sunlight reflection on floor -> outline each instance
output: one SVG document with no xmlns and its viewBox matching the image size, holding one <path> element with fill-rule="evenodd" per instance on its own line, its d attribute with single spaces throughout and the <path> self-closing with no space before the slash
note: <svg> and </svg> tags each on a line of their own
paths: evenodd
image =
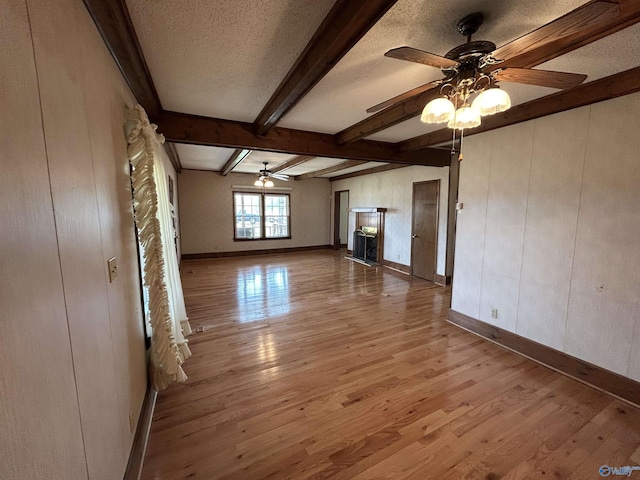
<svg viewBox="0 0 640 480">
<path fill-rule="evenodd" d="M 268 319 L 270 317 L 287 314 L 290 310 L 288 271 L 287 267 L 271 265 L 267 266 L 256 265 L 252 267 L 240 270 L 237 277 L 237 294 L 239 321 L 243 323 Z"/>
</svg>

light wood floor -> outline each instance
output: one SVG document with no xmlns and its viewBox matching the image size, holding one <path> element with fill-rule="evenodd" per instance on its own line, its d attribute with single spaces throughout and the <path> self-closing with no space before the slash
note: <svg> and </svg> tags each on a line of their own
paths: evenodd
<svg viewBox="0 0 640 480">
<path fill-rule="evenodd" d="M 182 273 L 188 312 L 193 329 L 205 329 L 189 338 L 193 355 L 184 366 L 190 381 L 159 394 L 143 474 L 143 479 L 304 479 L 521 479 L 525 478 L 598 479 L 600 466 L 640 466 L 640 411 L 624 403 L 483 340 L 445 322 L 450 290 L 382 268 L 370 268 L 351 262 L 328 250 L 298 254 L 194 261 L 184 262 Z M 640 478 L 640 472 L 633 472 L 631 478 Z"/>
</svg>

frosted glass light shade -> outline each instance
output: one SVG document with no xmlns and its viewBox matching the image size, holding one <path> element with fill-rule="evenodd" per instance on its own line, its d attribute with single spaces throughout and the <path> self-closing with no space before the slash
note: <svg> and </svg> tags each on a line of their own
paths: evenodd
<svg viewBox="0 0 640 480">
<path fill-rule="evenodd" d="M 465 104 L 455 112 L 455 117 L 451 119 L 448 123 L 448 127 L 454 129 L 460 129 L 471 128 L 479 126 L 481 122 L 480 114 L 477 109 Z"/>
<path fill-rule="evenodd" d="M 274 185 L 273 181 L 269 180 L 266 180 L 264 184 L 265 187 L 274 187 Z"/>
<path fill-rule="evenodd" d="M 263 182 L 261 180 L 257 180 L 254 182 L 254 186 L 258 187 L 262 187 L 263 186 Z"/>
<path fill-rule="evenodd" d="M 491 88 L 481 92 L 474 100 L 472 103 L 472 107 L 477 109 L 481 116 L 485 116 L 490 115 L 504 111 L 511 107 L 511 102 L 508 93 L 498 88 Z"/>
<path fill-rule="evenodd" d="M 447 97 L 440 97 L 430 101 L 424 108 L 421 117 L 421 122 L 426 123 L 444 123 L 449 121 L 453 118 L 455 111 L 455 106 Z"/>
</svg>

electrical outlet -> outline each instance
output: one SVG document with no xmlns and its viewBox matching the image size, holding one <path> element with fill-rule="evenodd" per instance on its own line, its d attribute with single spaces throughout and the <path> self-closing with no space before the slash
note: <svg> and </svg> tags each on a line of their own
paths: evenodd
<svg viewBox="0 0 640 480">
<path fill-rule="evenodd" d="M 498 317 L 498 310 L 495 308 L 491 308 L 491 318 L 497 319 Z"/>
</svg>

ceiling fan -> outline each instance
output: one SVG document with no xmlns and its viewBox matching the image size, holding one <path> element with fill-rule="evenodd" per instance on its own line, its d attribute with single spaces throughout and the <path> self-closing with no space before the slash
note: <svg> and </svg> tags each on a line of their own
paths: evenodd
<svg viewBox="0 0 640 480">
<path fill-rule="evenodd" d="M 264 168 L 259 171 L 258 176 L 258 180 L 255 181 L 254 186 L 263 187 L 273 187 L 274 184 L 271 178 L 274 178 L 279 180 L 288 181 L 290 177 L 286 174 L 274 173 L 267 169 L 268 162 L 263 162 Z"/>
<path fill-rule="evenodd" d="M 428 90 L 433 90 L 433 98 L 425 107 L 421 119 L 424 123 L 437 123 L 448 122 L 448 127 L 456 129 L 471 128 L 480 124 L 480 116 L 497 113 L 510 107 L 509 95 L 498 87 L 498 82 L 513 82 L 562 89 L 571 88 L 581 84 L 588 76 L 582 74 L 506 66 L 502 67 L 503 62 L 594 25 L 617 16 L 619 12 L 618 4 L 610 1 L 595 0 L 499 48 L 491 41 L 473 41 L 471 37 L 483 23 L 484 15 L 479 12 L 468 15 L 458 22 L 457 29 L 467 39 L 466 43 L 457 46 L 442 56 L 405 46 L 389 50 L 385 56 L 440 68 L 445 77 L 423 85 L 367 109 L 367 113 L 373 113 L 387 108 Z M 470 106 L 468 98 L 475 93 L 479 93 Z"/>
</svg>

